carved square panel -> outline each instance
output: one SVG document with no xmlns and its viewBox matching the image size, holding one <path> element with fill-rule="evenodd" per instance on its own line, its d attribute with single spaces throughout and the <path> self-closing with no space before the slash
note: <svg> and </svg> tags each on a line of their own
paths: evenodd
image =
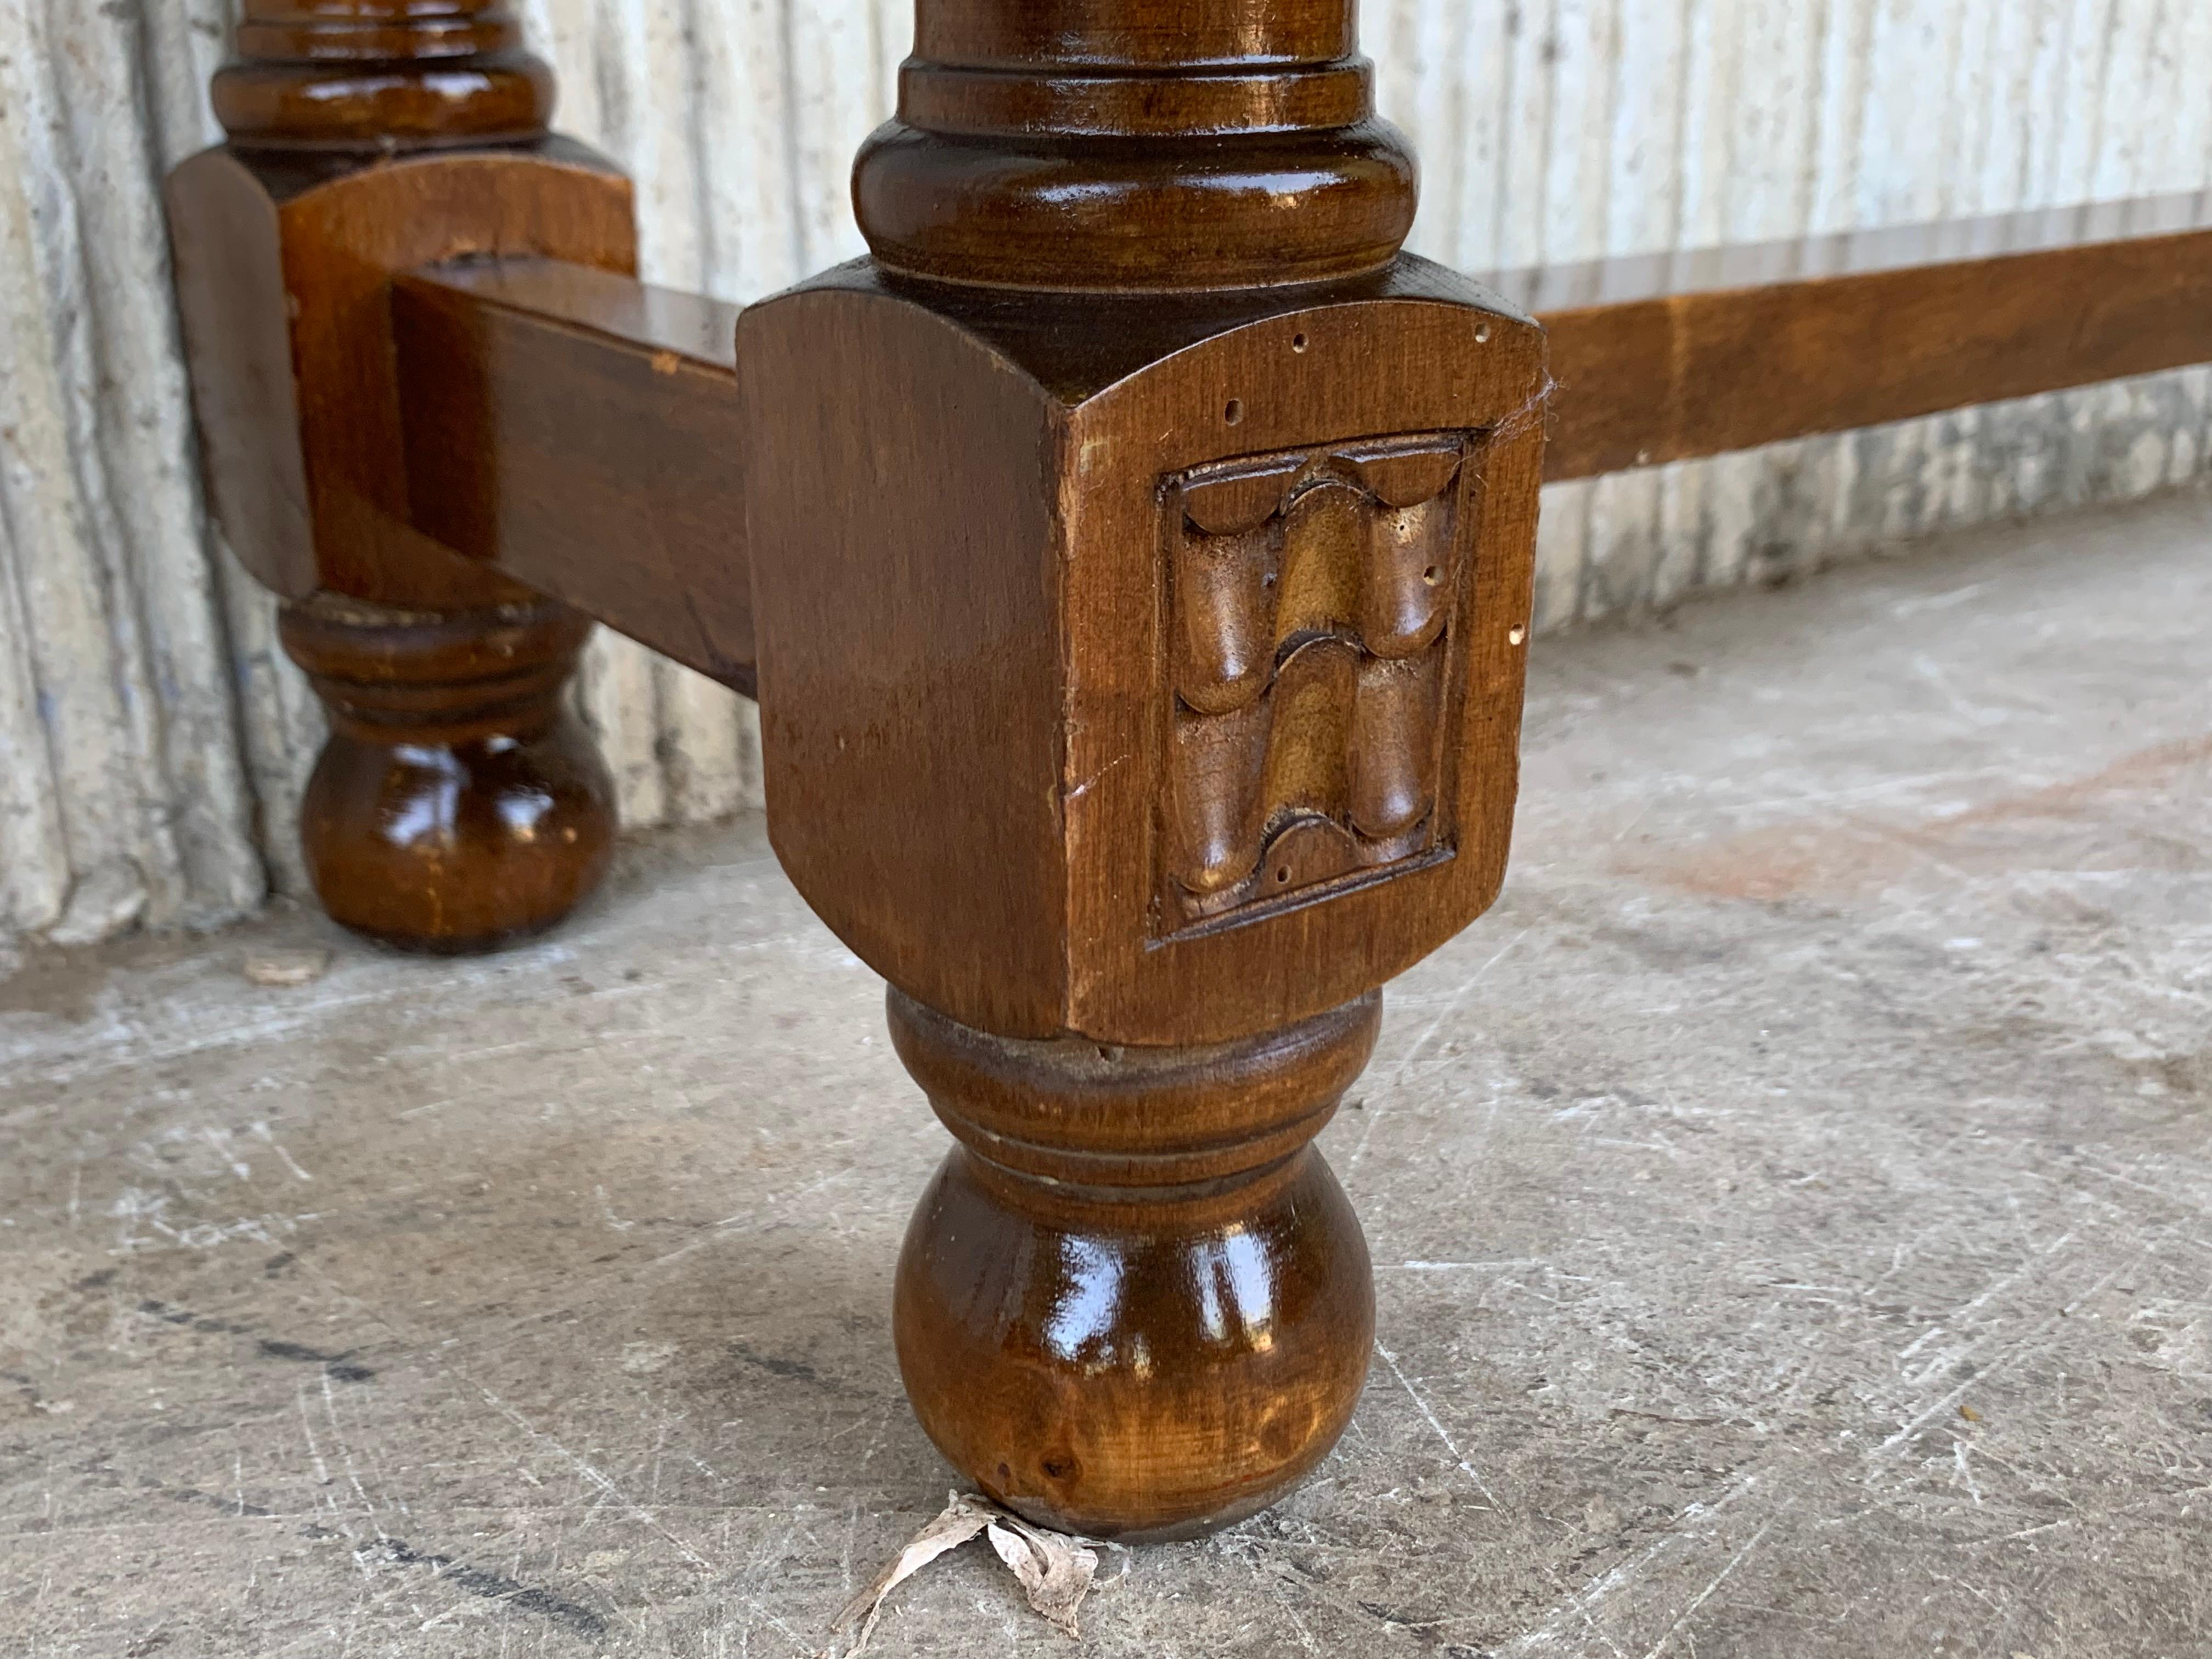
<svg viewBox="0 0 2212 1659">
<path fill-rule="evenodd" d="M 1462 469 L 1471 434 L 1429 432 L 1248 457 L 1192 468 L 1163 480 L 1170 708 L 1158 842 L 1158 934 L 1225 925 L 1425 864 L 1450 848 L 1445 757 L 1454 625 L 1466 556 Z"/>
</svg>

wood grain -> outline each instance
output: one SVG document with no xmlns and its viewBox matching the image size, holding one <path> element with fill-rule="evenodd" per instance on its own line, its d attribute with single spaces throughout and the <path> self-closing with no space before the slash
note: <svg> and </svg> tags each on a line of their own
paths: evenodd
<svg viewBox="0 0 2212 1659">
<path fill-rule="evenodd" d="M 1495 285 L 1547 325 L 1555 378 L 1546 476 L 1567 479 L 2045 391 L 2212 358 L 2211 204 L 2191 196 L 1508 273 Z M 750 596 L 738 485 L 733 307 L 555 259 L 510 258 L 443 265 L 399 277 L 392 300 L 415 525 L 436 538 L 750 695 L 755 687 Z M 279 481 L 242 491 L 239 541 L 246 550 L 282 538 L 255 530 L 256 514 L 290 499 Z"/>
<path fill-rule="evenodd" d="M 918 1206 L 900 1258 L 894 1323 L 902 1368 L 919 1421 L 948 1458 L 994 1498 L 1048 1524 L 1080 1534 L 1142 1541 L 1193 1535 L 1252 1515 L 1288 1491 L 1328 1451 L 1349 1420 L 1364 1377 L 1376 1319 L 1367 1251 L 1351 1206 L 1310 1144 L 1369 1058 L 1380 1023 L 1379 994 L 1266 1036 L 1206 1048 L 1107 1048 L 1076 1037 L 1030 1043 L 985 1036 L 891 992 L 890 1025 L 897 1052 L 959 1144 Z"/>
<path fill-rule="evenodd" d="M 603 762 L 566 702 L 566 685 L 591 624 L 576 612 L 546 600 L 473 611 L 408 612 L 324 592 L 283 607 L 283 641 L 329 710 L 331 729 L 301 805 L 303 853 L 316 891 L 333 921 L 396 948 L 447 955 L 489 951 L 553 926 L 601 881 L 613 853 L 612 784 Z"/>
<path fill-rule="evenodd" d="M 1471 284 L 1413 260 L 1384 276 L 1284 302 L 1037 301 L 1011 307 L 959 290 L 912 291 L 853 269 L 748 311 L 739 325 L 748 540 L 752 549 L 771 836 L 795 883 L 860 956 L 917 1000 L 982 1029 L 1038 1038 L 1067 1029 L 1118 1042 L 1207 1042 L 1253 1034 L 1353 1000 L 1466 926 L 1495 896 L 1510 828 L 1540 426 L 1540 343 L 1528 321 L 1482 306 Z M 1171 578 L 1159 507 L 1162 481 L 1238 456 L 1404 441 L 1409 433 L 1482 433 L 1455 514 L 1464 530 L 1445 677 L 1440 860 L 1268 899 L 1223 930 L 1162 927 L 1159 823 L 1175 789 L 1165 757 L 1174 720 Z"/>
<path fill-rule="evenodd" d="M 1284 1491 L 1340 1433 L 1363 1376 L 1373 1307 L 1357 1224 L 1307 1142 L 1371 1046 L 1378 987 L 1478 917 L 1498 894 L 1511 830 L 1547 380 L 1541 333 L 1528 315 L 1400 250 L 1413 208 L 1411 157 L 1374 114 L 1346 3 L 923 0 L 899 121 L 862 149 L 854 196 L 875 255 L 744 313 L 734 368 L 702 340 L 728 317 L 695 305 L 675 346 L 669 307 L 627 281 L 609 190 L 482 163 L 557 160 L 544 149 L 367 168 L 295 160 L 274 189 L 299 377 L 298 422 L 319 580 L 365 597 L 407 592 L 481 629 L 503 578 L 526 574 L 743 684 L 757 643 L 774 843 L 800 892 L 890 981 L 900 1054 L 963 1143 L 917 1212 L 896 1290 L 901 1360 L 923 1421 L 965 1474 L 1047 1522 L 1143 1537 L 1217 1527 Z M 1645 459 L 1798 431 L 1809 379 L 1851 419 L 1917 398 L 1973 396 L 2033 317 L 1990 299 L 2031 287 L 2048 252 L 1683 295 L 1600 297 L 1574 318 L 1611 356 L 1593 384 L 1644 385 Z M 405 617 L 368 618 L 392 672 L 319 675 L 355 724 L 426 727 L 393 648 Z M 1859 361 L 1956 327 L 1976 283 L 1991 320 L 1941 380 Z M 521 753 L 551 702 L 558 651 L 517 648 L 527 690 L 498 712 Z M 1231 1251 L 1269 1285 L 1234 1340 L 1204 1311 Z M 608 266 L 597 276 L 544 262 L 408 275 L 412 262 L 521 252 Z M 418 677 L 438 721 L 475 718 L 476 676 Z M 1547 163 L 1563 176 L 1595 172 L 1603 143 L 1583 131 Z M 369 757 L 340 814 L 396 796 Z M 2075 310 L 2068 351 L 2112 353 Z M 1111 1306 L 1068 1261 L 1111 1264 Z M 641 528 L 652 550 L 626 561 L 605 545 Z M 1562 13 L 1552 40 L 1598 24 Z"/>
<path fill-rule="evenodd" d="M 511 259 L 443 266 L 400 277 L 392 301 L 414 523 L 427 534 L 750 696 L 757 690 L 750 569 L 744 552 L 734 355 L 737 309 L 563 261 Z"/>
<path fill-rule="evenodd" d="M 1437 842 L 1441 699 L 1460 562 L 1459 498 L 1466 435 L 1440 433 L 1375 444 L 1249 458 L 1180 475 L 1163 491 L 1176 705 L 1161 852 L 1163 923 L 1211 917 L 1428 852 Z"/>
<path fill-rule="evenodd" d="M 379 151 L 525 141 L 543 136 L 555 100 L 550 66 L 523 49 L 520 27 L 502 0 L 349 0 L 340 5 L 301 4 L 299 0 L 246 0 L 234 37 L 236 56 L 214 76 L 210 90 L 214 112 L 234 143 L 258 149 Z"/>
<path fill-rule="evenodd" d="M 224 445 L 210 457 L 221 468 L 233 452 L 277 456 L 276 477 L 305 482 L 313 562 L 276 531 L 246 530 L 252 544 L 278 537 L 252 567 L 295 597 L 302 582 L 403 608 L 517 602 L 528 593 L 424 536 L 413 526 L 387 295 L 392 276 L 424 264 L 474 254 L 530 252 L 627 272 L 633 259 L 627 184 L 580 148 L 548 141 L 526 149 L 410 156 L 366 168 L 204 152 L 173 174 L 168 192 L 194 386 L 206 425 L 225 427 Z M 263 386 L 280 369 L 258 342 L 266 325 L 231 327 L 244 297 L 283 295 L 289 307 L 289 392 Z M 269 477 L 257 471 L 232 483 L 219 477 L 212 492 L 220 506 L 252 499 Z M 230 226 L 273 215 L 276 242 L 229 235 Z"/>
<path fill-rule="evenodd" d="M 0 555 L 22 607 L 1 647 L 0 740 L 19 761 L 0 781 L 0 934 L 43 929 L 76 904 L 68 934 L 235 915 L 289 868 L 293 804 L 321 732 L 273 637 L 273 608 L 220 561 L 195 481 L 194 435 L 169 307 L 159 173 L 211 139 L 203 88 L 228 44 L 204 0 L 139 7 L 0 8 L 0 53 L 17 106 L 53 115 L 0 125 L 0 173 L 19 184 L 0 255 L 9 417 L 27 462 L 0 482 L 15 538 Z M 1508 0 L 1367 0 L 1359 40 L 1376 64 L 1376 104 L 1421 153 L 1424 204 L 1407 247 L 1472 272 L 2201 187 L 2212 127 L 2212 7 L 2083 6 L 2072 0 L 1837 0 L 1808 15 L 1796 0 L 1632 0 L 1561 32 L 1548 0 L 1512 0 L 1529 27 L 1507 28 Z M 865 250 L 849 210 L 853 149 L 892 109 L 913 20 L 908 0 L 823 0 L 784 12 L 742 1 L 515 0 L 532 47 L 560 71 L 559 125 L 615 157 L 635 181 L 641 269 L 656 281 L 747 300 Z M 1553 489 L 1545 516 L 1547 618 L 1665 603 L 1688 590 L 1849 558 L 1869 545 L 1994 519 L 2124 500 L 2187 482 L 2203 470 L 2210 370 L 2197 369 Z M 635 823 L 718 814 L 743 799 L 753 772 L 726 697 L 603 630 L 588 649 L 585 701 Z M 1939 60 L 1920 38 L 1931 23 L 1961 46 Z M 1547 166 L 1571 137 L 1577 165 Z M 65 198 L 72 212 L 21 211 Z"/>
<path fill-rule="evenodd" d="M 911 273 L 1003 288 L 1193 290 L 1328 279 L 1382 268 L 1397 252 L 1412 225 L 1417 189 L 1412 155 L 1399 133 L 1374 117 L 1371 66 L 1357 54 L 1352 0 L 1208 0 L 1200 5 L 1132 0 L 1115 4 L 945 0 L 917 8 L 915 54 L 900 72 L 898 116 L 866 139 L 854 166 L 853 197 L 858 224 L 879 262 Z"/>
<path fill-rule="evenodd" d="M 986 1029 L 1046 1036 L 1062 1030 L 1067 969 L 1061 942 L 1066 874 L 1060 835 L 1055 441 L 1048 398 L 983 343 L 925 308 L 879 289 L 835 283 L 754 307 L 739 323 L 746 537 L 752 559 L 769 827 L 780 859 L 812 908 L 866 961 L 918 999 Z"/>
<path fill-rule="evenodd" d="M 1358 1224 L 1309 1141 L 1370 1052 L 1382 981 L 1443 943 L 1495 898 L 1510 832 L 1545 388 L 1540 331 L 1468 281 L 1398 252 L 1413 205 L 1411 161 L 1369 115 L 1347 3 L 922 0 L 902 113 L 856 163 L 855 202 L 877 258 L 835 270 L 743 313 L 737 356 L 770 836 L 793 883 L 843 940 L 889 981 L 899 1053 L 961 1143 L 915 1213 L 895 1293 L 900 1361 L 918 1417 L 963 1475 L 1042 1522 L 1126 1537 L 1188 1536 L 1252 1513 L 1301 1478 L 1341 1433 L 1364 1374 L 1374 1304 Z M 1224 1310 L 1224 1273 L 1255 1288 Z"/>
<path fill-rule="evenodd" d="M 1549 333 L 1556 392 L 1546 477 L 1571 479 L 1899 420 L 2203 362 L 2212 355 L 2212 204 L 2195 196 L 1587 264 L 1507 276 L 1500 289 L 1537 310 Z"/>
</svg>

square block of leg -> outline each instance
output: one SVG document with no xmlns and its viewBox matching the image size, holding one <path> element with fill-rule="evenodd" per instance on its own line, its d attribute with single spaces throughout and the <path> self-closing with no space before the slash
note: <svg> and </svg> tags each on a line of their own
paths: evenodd
<svg viewBox="0 0 2212 1659">
<path fill-rule="evenodd" d="M 363 166 L 358 155 L 203 152 L 173 171 L 166 191 L 180 312 L 212 501 L 234 551 L 258 579 L 284 597 L 299 599 L 319 588 L 410 609 L 455 608 L 528 601 L 535 595 L 420 533 L 411 523 L 389 294 L 392 276 L 426 264 L 481 254 L 533 253 L 625 272 L 635 268 L 630 185 L 583 146 L 549 138 L 495 150 L 417 153 Z"/>
<path fill-rule="evenodd" d="M 860 264 L 754 308 L 741 323 L 739 354 L 771 834 L 787 869 L 817 911 L 862 957 L 915 1000 L 983 1030 L 1152 1044 L 1222 1042 L 1348 1003 L 1434 949 L 1488 907 L 1501 882 L 1511 814 L 1545 390 L 1541 332 L 1470 283 L 1410 258 L 1380 276 L 1328 289 L 1204 297 L 1016 296 L 893 283 Z"/>
</svg>

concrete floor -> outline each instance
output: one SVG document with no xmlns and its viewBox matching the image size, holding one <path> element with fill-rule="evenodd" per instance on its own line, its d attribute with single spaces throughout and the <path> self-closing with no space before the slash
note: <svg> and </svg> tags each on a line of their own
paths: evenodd
<svg viewBox="0 0 2212 1659">
<path fill-rule="evenodd" d="M 1321 1474 L 1280 1509 L 1206 1543 L 1148 1549 L 1084 1611 L 1089 1651 L 1136 1656 L 2191 1656 L 2212 1651 L 2212 508 L 2197 500 L 1998 534 L 1538 650 L 1515 870 L 1495 913 L 1394 988 L 1378 1059 L 1322 1144 L 1364 1215 L 1378 1268 L 1382 1338 L 1355 1425 Z M 752 829 L 634 848 L 613 889 L 557 937 L 493 961 L 446 965 L 383 955 L 295 914 L 222 936 L 27 959 L 0 987 L 0 1652 L 45 1656 L 800 1655 L 822 1647 L 833 1611 L 943 1498 L 950 1480 L 902 1404 L 886 1328 L 891 1263 L 910 1204 L 946 1143 L 887 1049 L 878 983 L 807 915 Z M 903 1588 L 878 1637 L 884 1654 L 1068 1653 L 980 1545 Z M 336 949 L 328 976 L 295 990 L 247 983 L 248 951 L 305 941 Z"/>
</svg>

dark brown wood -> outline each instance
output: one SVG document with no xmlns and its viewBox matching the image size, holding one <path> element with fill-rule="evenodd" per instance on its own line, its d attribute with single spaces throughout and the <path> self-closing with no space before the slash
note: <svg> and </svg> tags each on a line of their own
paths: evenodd
<svg viewBox="0 0 2212 1659">
<path fill-rule="evenodd" d="M 1107 0 L 1103 3 L 925 0 L 917 7 L 915 53 L 901 71 L 899 115 L 870 138 L 857 160 L 853 186 L 860 223 L 878 259 L 890 269 L 999 288 L 1193 290 L 1330 279 L 1388 265 L 1410 228 L 1416 195 L 1413 161 L 1401 135 L 1374 117 L 1370 65 L 1357 54 L 1352 0 Z"/>
<path fill-rule="evenodd" d="M 1555 376 L 1545 475 L 1566 478 L 2020 396 L 2212 359 L 2212 203 L 2201 193 L 1504 273 L 1492 284 L 1547 327 Z M 721 463 L 735 446 L 734 307 L 553 259 L 475 260 L 401 276 L 392 299 L 415 525 L 428 534 L 743 690 L 752 690 L 751 635 L 737 471 Z M 1087 329 L 1066 341 L 1065 379 L 1097 379 L 1144 354 Z M 1735 375 L 1729 397 L 1698 396 L 1678 372 L 1678 356 Z M 242 495 L 241 520 L 297 501 L 304 489 L 271 481 Z M 1875 328 L 1929 337 L 1903 352 L 1835 349 Z M 256 420 L 210 420 L 210 444 Z M 240 333 L 268 307 L 240 306 Z"/>
<path fill-rule="evenodd" d="M 445 266 L 399 278 L 392 299 L 414 523 L 430 536 L 750 696 L 756 690 L 750 593 L 737 458 L 742 438 L 733 365 L 737 307 L 638 283 L 615 273 L 548 259 L 507 259 Z"/>
<path fill-rule="evenodd" d="M 392 276 L 429 262 L 529 252 L 627 274 L 635 266 L 629 184 L 590 152 L 543 133 L 551 84 L 543 65 L 522 53 L 511 15 L 489 0 L 250 0 L 215 96 L 233 141 L 188 161 L 170 176 L 167 200 L 181 312 L 214 506 L 246 566 L 287 599 L 346 599 L 356 635 L 389 628 L 386 645 L 349 644 L 355 663 L 386 659 L 428 724 L 470 725 L 483 714 L 480 687 L 418 658 L 424 617 L 443 617 L 441 640 L 471 627 L 510 639 L 497 617 L 520 605 L 541 615 L 544 597 L 417 529 L 408 480 L 389 299 Z M 397 728 L 381 762 L 363 759 L 372 728 L 339 725 L 350 757 L 329 768 L 362 787 L 326 790 L 304 831 L 319 892 L 341 921 L 368 915 L 380 937 L 445 949 L 459 937 L 441 921 L 410 939 L 404 918 L 470 915 L 467 937 L 485 944 L 545 923 L 544 895 L 580 892 L 604 864 L 544 839 L 508 845 L 500 879 L 481 892 L 473 860 L 394 865 L 373 777 L 396 777 L 407 765 Z M 454 808 L 455 823 L 491 823 L 531 787 L 574 803 L 580 845 L 603 844 L 613 826 L 604 787 L 571 791 L 580 732 L 543 739 L 541 710 L 517 705 L 514 730 L 482 735 L 505 746 L 500 767 L 463 770 L 452 786 L 484 793 Z M 574 642 L 546 658 L 566 677 Z M 507 896 L 510 909 L 483 914 L 486 894 Z M 411 884 L 370 902 L 379 882 Z"/>
<path fill-rule="evenodd" d="M 520 28 L 503 0 L 246 0 L 234 37 L 237 58 L 217 72 L 210 88 L 215 112 L 234 144 L 253 148 L 378 151 L 510 142 L 543 137 L 554 100 L 549 67 L 523 50 Z"/>
<path fill-rule="evenodd" d="M 1501 879 L 1510 815 L 1538 459 L 1541 343 L 1527 321 L 1480 307 L 1455 277 L 1410 259 L 1364 284 L 1237 313 L 1146 301 L 1024 301 L 1018 329 L 960 289 L 916 297 L 856 270 L 751 310 L 740 325 L 739 378 L 756 421 L 745 444 L 771 836 L 800 891 L 866 961 L 917 999 L 978 1028 L 1038 1038 L 1066 1030 L 1121 1042 L 1212 1042 L 1254 1034 L 1353 1000 L 1433 949 L 1487 907 Z M 1370 646 L 1360 605 L 1297 620 L 1249 664 L 1270 689 L 1203 766 L 1170 759 L 1194 722 L 1175 678 L 1179 653 L 1275 631 L 1274 573 L 1307 560 L 1322 605 L 1380 572 L 1401 528 L 1433 542 L 1439 608 L 1436 734 L 1411 783 L 1433 805 L 1378 839 L 1361 831 L 1337 782 L 1296 776 L 1303 750 L 1335 779 L 1400 738 L 1356 687 L 1309 686 L 1289 647 L 1333 640 L 1375 679 L 1401 646 L 1385 624 Z M 1195 768 L 1257 770 L 1222 795 L 1266 823 L 1259 862 L 1197 915 L 1170 896 L 1179 795 Z M 1182 508 L 1185 491 L 1225 465 L 1263 470 L 1253 522 L 1217 538 Z M 1178 606 L 1178 554 L 1245 568 L 1252 585 L 1244 614 Z M 1460 458 L 1436 493 L 1401 508 L 1385 501 L 1390 455 L 1412 447 Z M 1134 366 L 1097 342 L 1158 354 Z"/>
<path fill-rule="evenodd" d="M 890 1020 L 897 1051 L 958 1143 L 917 1208 L 899 1263 L 895 1326 L 901 1364 L 921 1422 L 947 1457 L 999 1500 L 1047 1523 L 1099 1536 L 1142 1540 L 1191 1535 L 1252 1515 L 1293 1486 L 1334 1445 L 1357 1404 L 1375 1325 L 1369 1260 L 1356 1216 L 1311 1142 L 1369 1058 L 1381 1016 L 1378 994 L 1261 1037 L 1202 1048 L 1114 1048 L 1073 1036 L 1042 1042 L 994 1038 L 949 1020 L 892 990 Z"/>
<path fill-rule="evenodd" d="M 577 612 L 545 600 L 474 611 L 406 612 L 325 592 L 283 606 L 279 624 L 285 649 L 305 669 L 330 714 L 331 731 L 301 800 L 301 842 L 310 875 L 330 915 L 344 926 L 399 948 L 449 954 L 489 950 L 556 923 L 600 881 L 612 853 L 613 782 L 562 694 L 590 626 Z"/>
<path fill-rule="evenodd" d="M 2212 361 L 2212 198 L 2196 194 L 1511 273 L 1498 280 L 1502 291 L 1538 313 L 1549 334 L 1556 390 L 1546 471 L 1552 480 L 1581 477 L 1916 416 Z"/>
<path fill-rule="evenodd" d="M 635 267 L 629 185 L 584 152 L 549 142 L 499 151 L 416 154 L 358 169 L 214 149 L 185 162 L 172 176 L 167 194 L 188 354 L 203 423 L 223 432 L 222 448 L 211 453 L 213 496 L 250 570 L 284 594 L 299 597 L 317 587 L 404 607 L 470 606 L 518 601 L 535 596 L 422 534 L 412 523 L 388 301 L 392 276 L 437 260 L 510 251 L 535 251 L 626 273 Z M 306 494 L 300 510 L 264 527 L 243 504 L 274 480 Z M 234 481 L 221 470 L 224 458 L 239 452 L 275 458 Z M 234 328 L 241 313 L 264 318 L 271 306 L 285 325 L 283 356 L 266 324 Z"/>
<path fill-rule="evenodd" d="M 1279 1495 L 1334 1443 L 1365 1375 L 1373 1301 L 1356 1221 L 1308 1141 L 1367 1056 L 1382 984 L 1479 916 L 1498 890 L 1510 828 L 1546 386 L 1540 331 L 1470 283 L 1398 251 L 1413 209 L 1411 158 L 1372 113 L 1345 0 L 922 0 L 900 112 L 855 164 L 855 204 L 875 254 L 744 312 L 736 354 L 770 834 L 787 872 L 831 928 L 890 981 L 899 1052 L 962 1143 L 915 1217 L 897 1281 L 899 1356 L 918 1417 L 963 1474 L 1039 1521 L 1092 1533 L 1168 1537 L 1223 1524 Z"/>
</svg>

